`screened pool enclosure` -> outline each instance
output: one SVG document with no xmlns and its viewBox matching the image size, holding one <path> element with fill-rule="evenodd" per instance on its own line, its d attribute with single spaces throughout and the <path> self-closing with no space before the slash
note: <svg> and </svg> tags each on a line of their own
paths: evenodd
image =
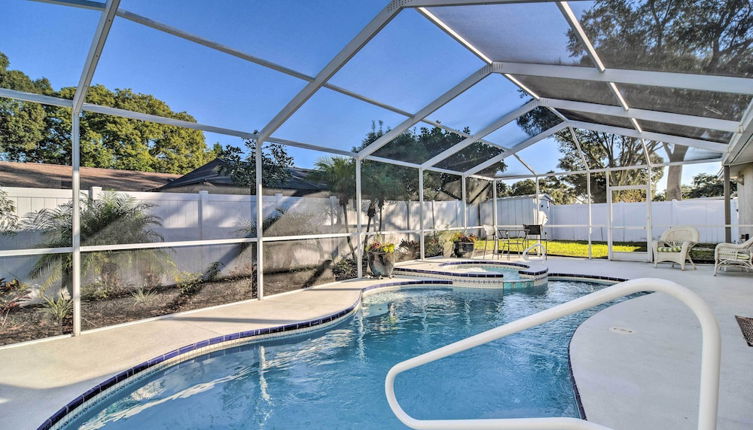
<svg viewBox="0 0 753 430">
<path fill-rule="evenodd" d="M 705 243 L 729 242 L 753 227 L 738 220 L 729 167 L 741 155 L 751 131 L 753 84 L 751 5 L 748 1 L 694 2 L 633 1 L 415 0 L 232 2 L 117 0 L 15 0 L 1 5 L 0 81 L 3 211 L 2 287 L 36 304 L 5 312 L 10 342 L 82 331 L 185 310 L 262 297 L 334 280 L 365 276 L 364 249 L 375 240 L 392 242 L 403 248 L 404 260 L 443 255 L 441 237 L 451 231 L 484 235 L 484 226 L 510 230 L 524 224 L 543 225 L 543 238 L 583 250 L 569 256 L 646 259 L 648 244 L 671 225 L 695 224 Z M 697 166 L 721 180 L 720 198 L 697 199 L 683 187 L 683 167 Z M 31 326 L 47 328 L 21 336 Z"/>
</svg>

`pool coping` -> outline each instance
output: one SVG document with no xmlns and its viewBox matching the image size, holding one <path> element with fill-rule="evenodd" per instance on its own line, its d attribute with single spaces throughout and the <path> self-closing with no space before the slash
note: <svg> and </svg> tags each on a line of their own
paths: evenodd
<svg viewBox="0 0 753 430">
<path fill-rule="evenodd" d="M 52 430 L 60 428 L 102 400 L 112 395 L 124 386 L 148 376 L 162 368 L 174 365 L 197 356 L 232 347 L 264 340 L 299 335 L 328 328 L 344 321 L 359 309 L 364 296 L 381 289 L 402 289 L 406 287 L 427 285 L 436 286 L 450 286 L 454 288 L 475 288 L 476 286 L 455 282 L 451 280 L 429 279 L 395 281 L 375 284 L 362 287 L 359 295 L 355 302 L 343 310 L 310 320 L 238 332 L 214 337 L 177 348 L 126 369 L 98 384 L 76 397 L 54 413 L 39 426 L 36 430 Z M 628 279 L 595 275 L 560 273 L 548 273 L 549 280 L 577 280 L 591 282 L 619 283 Z M 580 397 L 573 373 L 570 352 L 571 336 L 568 346 L 568 357 L 569 371 L 579 411 L 582 418 L 587 419 Z M 442 265 L 479 264 L 475 260 L 474 261 L 448 262 Z M 499 263 L 498 264 L 529 268 L 525 263 Z"/>
<path fill-rule="evenodd" d="M 399 266 L 394 269 L 394 276 L 412 278 L 428 278 L 461 282 L 473 287 L 484 288 L 521 289 L 543 286 L 546 282 L 549 268 L 538 264 L 507 262 L 489 260 L 462 260 L 464 261 L 423 262 L 420 267 L 413 267 Z M 458 266 L 489 266 L 516 269 L 520 279 L 508 279 L 503 273 L 487 272 L 455 272 L 443 269 Z"/>
</svg>

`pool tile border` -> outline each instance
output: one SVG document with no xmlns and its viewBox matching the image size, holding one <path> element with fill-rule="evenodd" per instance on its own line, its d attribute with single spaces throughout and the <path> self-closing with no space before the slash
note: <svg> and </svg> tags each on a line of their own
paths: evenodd
<svg viewBox="0 0 753 430">
<path fill-rule="evenodd" d="M 397 266 L 394 270 L 395 276 L 408 278 L 425 277 L 442 280 L 449 280 L 479 288 L 489 288 L 518 289 L 544 286 L 547 280 L 548 268 L 544 267 L 531 268 L 531 264 L 498 261 L 492 260 L 468 260 L 464 261 L 451 261 L 436 263 L 436 267 L 428 268 L 413 268 Z M 480 266 L 489 266 L 517 268 L 521 279 L 506 280 L 503 273 L 462 273 L 449 271 L 435 270 L 438 268 L 459 266 L 463 265 Z"/>
<path fill-rule="evenodd" d="M 310 320 L 282 325 L 244 331 L 218 336 L 183 346 L 141 363 L 122 371 L 89 389 L 58 410 L 40 425 L 36 430 L 52 430 L 60 427 L 87 410 L 87 403 L 94 404 L 110 395 L 126 383 L 130 383 L 136 381 L 132 377 L 136 376 L 145 377 L 163 367 L 171 365 L 214 350 L 224 349 L 235 344 L 244 344 L 267 339 L 302 334 L 310 331 L 322 329 L 339 322 L 357 310 L 360 305 L 360 297 L 356 302 L 343 310 L 332 314 Z M 362 288 L 362 292 L 383 288 L 416 285 L 452 285 L 452 281 L 430 280 L 415 280 L 411 281 L 397 281 L 377 284 Z M 147 369 L 151 371 L 146 374 Z"/>
<path fill-rule="evenodd" d="M 227 349 L 231 346 L 238 346 L 262 340 L 285 337 L 322 329 L 343 321 L 360 307 L 362 297 L 364 293 L 383 288 L 428 285 L 448 285 L 454 287 L 462 286 L 450 280 L 432 279 L 396 281 L 371 285 L 361 289 L 361 295 L 352 305 L 341 311 L 315 319 L 282 325 L 244 331 L 218 336 L 183 346 L 122 371 L 89 389 L 62 407 L 40 425 L 36 430 L 56 430 L 86 411 L 92 406 L 112 395 L 125 385 L 147 377 L 162 368 L 180 363 L 196 356 Z M 549 278 L 579 280 L 594 282 L 619 283 L 628 279 L 596 275 L 557 273 L 548 273 Z M 488 261 L 445 262 L 441 265 L 484 264 L 506 265 L 529 268 L 526 264 Z M 570 374 L 578 407 L 583 419 L 586 418 L 572 369 L 569 365 Z M 400 268 L 412 272 L 428 272 L 418 269 Z M 533 276 L 547 273 L 547 269 L 530 274 Z M 491 274 L 493 278 L 501 278 L 501 275 Z M 570 365 L 570 352 L 568 346 L 568 361 Z M 435 272 L 443 275 L 447 272 Z M 462 275 L 479 275 L 477 274 L 458 274 Z"/>
</svg>

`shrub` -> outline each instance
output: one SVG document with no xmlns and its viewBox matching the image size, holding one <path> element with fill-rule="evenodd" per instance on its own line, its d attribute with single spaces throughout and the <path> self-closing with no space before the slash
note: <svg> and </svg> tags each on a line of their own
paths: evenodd
<svg viewBox="0 0 753 430">
<path fill-rule="evenodd" d="M 145 243 L 162 241 L 163 237 L 152 229 L 161 225 L 161 218 L 147 214 L 152 205 L 137 201 L 131 197 L 107 192 L 99 200 L 87 200 L 82 203 L 80 224 L 82 245 L 110 245 L 130 243 Z M 106 251 L 81 253 L 81 267 L 84 278 L 93 278 L 98 289 L 104 289 L 103 294 L 107 295 L 109 291 L 121 284 L 119 273 L 123 267 L 136 269 L 142 272 L 149 271 L 159 273 L 172 265 L 172 260 L 164 250 L 154 249 L 143 249 L 130 251 Z M 53 209 L 44 209 L 27 216 L 22 223 L 27 228 L 40 231 L 45 239 L 39 246 L 47 248 L 68 247 L 72 242 L 72 217 L 73 207 L 70 203 Z M 43 278 L 42 286 L 46 288 L 58 281 L 71 293 L 72 255 L 66 254 L 45 254 L 34 265 L 30 274 L 32 278 Z M 58 266 L 63 270 L 57 271 Z"/>
<path fill-rule="evenodd" d="M 63 321 L 71 314 L 73 306 L 72 301 L 69 299 L 64 297 L 60 297 L 53 299 L 45 296 L 45 311 L 57 324 L 62 325 Z"/>
</svg>

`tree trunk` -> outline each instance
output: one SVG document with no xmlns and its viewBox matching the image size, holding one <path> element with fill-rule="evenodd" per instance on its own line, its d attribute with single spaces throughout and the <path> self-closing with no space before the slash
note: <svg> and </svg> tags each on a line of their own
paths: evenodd
<svg viewBox="0 0 753 430">
<path fill-rule="evenodd" d="M 347 210 L 347 203 L 341 205 L 343 212 L 343 220 L 345 228 L 346 233 L 350 233 L 349 226 Z M 347 237 L 347 242 L 354 262 L 357 262 L 357 257 L 356 253 L 355 248 L 352 242 L 352 238 L 349 234 Z"/>
<path fill-rule="evenodd" d="M 374 218 L 376 214 L 376 211 L 373 202 L 370 202 L 367 211 L 368 220 L 367 223 L 366 233 L 370 233 L 370 228 L 372 224 Z M 368 240 L 368 235 L 364 236 L 363 246 L 364 252 L 367 248 Z"/>
<path fill-rule="evenodd" d="M 380 203 L 379 206 L 379 227 L 378 231 L 381 232 L 383 231 L 383 209 L 384 203 Z"/>
<path fill-rule="evenodd" d="M 683 165 L 674 165 L 668 167 L 668 172 L 666 194 L 666 201 L 677 200 L 682 200 L 682 195 L 681 184 Z M 679 162 L 683 161 L 688 150 L 688 147 L 684 146 L 675 146 L 673 152 L 667 151 L 670 162 Z"/>
</svg>

